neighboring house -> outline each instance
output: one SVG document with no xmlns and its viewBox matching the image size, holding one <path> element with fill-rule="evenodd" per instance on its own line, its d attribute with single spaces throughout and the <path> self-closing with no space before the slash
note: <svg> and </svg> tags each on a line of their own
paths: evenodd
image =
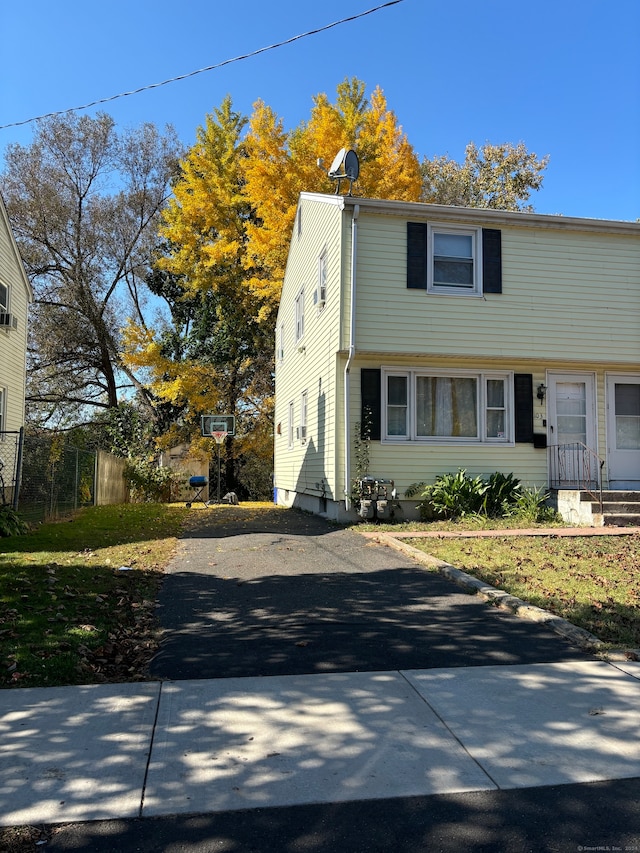
<svg viewBox="0 0 640 853">
<path fill-rule="evenodd" d="M 363 444 L 357 433 L 368 420 L 369 474 L 394 480 L 400 499 L 409 485 L 464 468 L 470 474 L 513 473 L 525 486 L 562 489 L 597 487 L 601 470 L 605 487 L 640 490 L 640 224 L 304 193 L 300 195 L 276 327 L 275 500 L 339 520 L 353 517 L 350 496 Z M 401 501 L 407 518 L 415 513 L 416 499 Z"/>
<path fill-rule="evenodd" d="M 28 306 L 34 297 L 11 229 L 4 203 L 0 197 L 0 433 L 17 431 L 24 425 Z"/>
</svg>

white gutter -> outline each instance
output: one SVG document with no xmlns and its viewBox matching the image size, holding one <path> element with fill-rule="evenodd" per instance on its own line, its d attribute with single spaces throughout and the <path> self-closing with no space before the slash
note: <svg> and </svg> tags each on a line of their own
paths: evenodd
<svg viewBox="0 0 640 853">
<path fill-rule="evenodd" d="M 352 237 L 350 283 L 350 315 L 349 352 L 344 372 L 344 462 L 345 470 L 344 475 L 345 479 L 344 490 L 346 511 L 350 510 L 351 502 L 350 498 L 351 492 L 350 476 L 351 464 L 350 408 L 350 367 L 355 354 L 355 331 L 356 315 L 355 311 L 356 293 L 357 232 L 358 220 L 360 208 L 359 204 L 354 204 L 352 218 Z"/>
</svg>

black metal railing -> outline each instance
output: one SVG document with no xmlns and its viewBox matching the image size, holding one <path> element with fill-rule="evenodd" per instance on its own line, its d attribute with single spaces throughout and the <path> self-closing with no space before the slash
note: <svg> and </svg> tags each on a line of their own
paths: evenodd
<svg viewBox="0 0 640 853">
<path fill-rule="evenodd" d="M 595 500 L 599 502 L 601 513 L 603 504 L 602 487 L 602 470 L 604 466 L 604 460 L 594 451 L 581 442 L 574 442 L 565 444 L 553 445 L 549 446 L 550 472 L 550 487 L 554 489 L 575 489 L 586 492 Z"/>
</svg>

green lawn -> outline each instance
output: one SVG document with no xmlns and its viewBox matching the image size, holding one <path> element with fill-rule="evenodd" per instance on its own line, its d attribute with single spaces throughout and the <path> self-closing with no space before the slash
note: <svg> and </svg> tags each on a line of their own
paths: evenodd
<svg viewBox="0 0 640 853">
<path fill-rule="evenodd" d="M 176 540 L 189 511 L 185 507 L 143 504 L 92 508 L 81 511 L 73 520 L 43 525 L 30 534 L 0 539 L 0 687 L 21 686 L 43 686 L 139 679 L 155 640 L 154 612 L 156 595 L 164 566 L 174 552 Z"/>
<path fill-rule="evenodd" d="M 576 537 L 566 538 L 553 536 L 452 539 L 419 538 L 404 540 L 415 547 L 523 600 L 552 612 L 589 631 L 608 644 L 629 648 L 640 648 L 640 536 L 633 534 L 622 536 Z"/>
</svg>

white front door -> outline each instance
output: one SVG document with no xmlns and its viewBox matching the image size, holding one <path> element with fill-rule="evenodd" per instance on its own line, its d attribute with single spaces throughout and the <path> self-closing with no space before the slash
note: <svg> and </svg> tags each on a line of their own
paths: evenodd
<svg viewBox="0 0 640 853">
<path fill-rule="evenodd" d="M 559 482 L 562 488 L 576 487 L 584 483 L 593 485 L 597 478 L 595 459 L 585 452 L 584 447 L 597 453 L 595 397 L 595 378 L 593 374 L 566 373 L 548 373 L 548 442 L 551 454 L 552 481 Z"/>
<path fill-rule="evenodd" d="M 640 375 L 607 375 L 607 442 L 609 485 L 610 489 L 640 489 Z"/>
</svg>

